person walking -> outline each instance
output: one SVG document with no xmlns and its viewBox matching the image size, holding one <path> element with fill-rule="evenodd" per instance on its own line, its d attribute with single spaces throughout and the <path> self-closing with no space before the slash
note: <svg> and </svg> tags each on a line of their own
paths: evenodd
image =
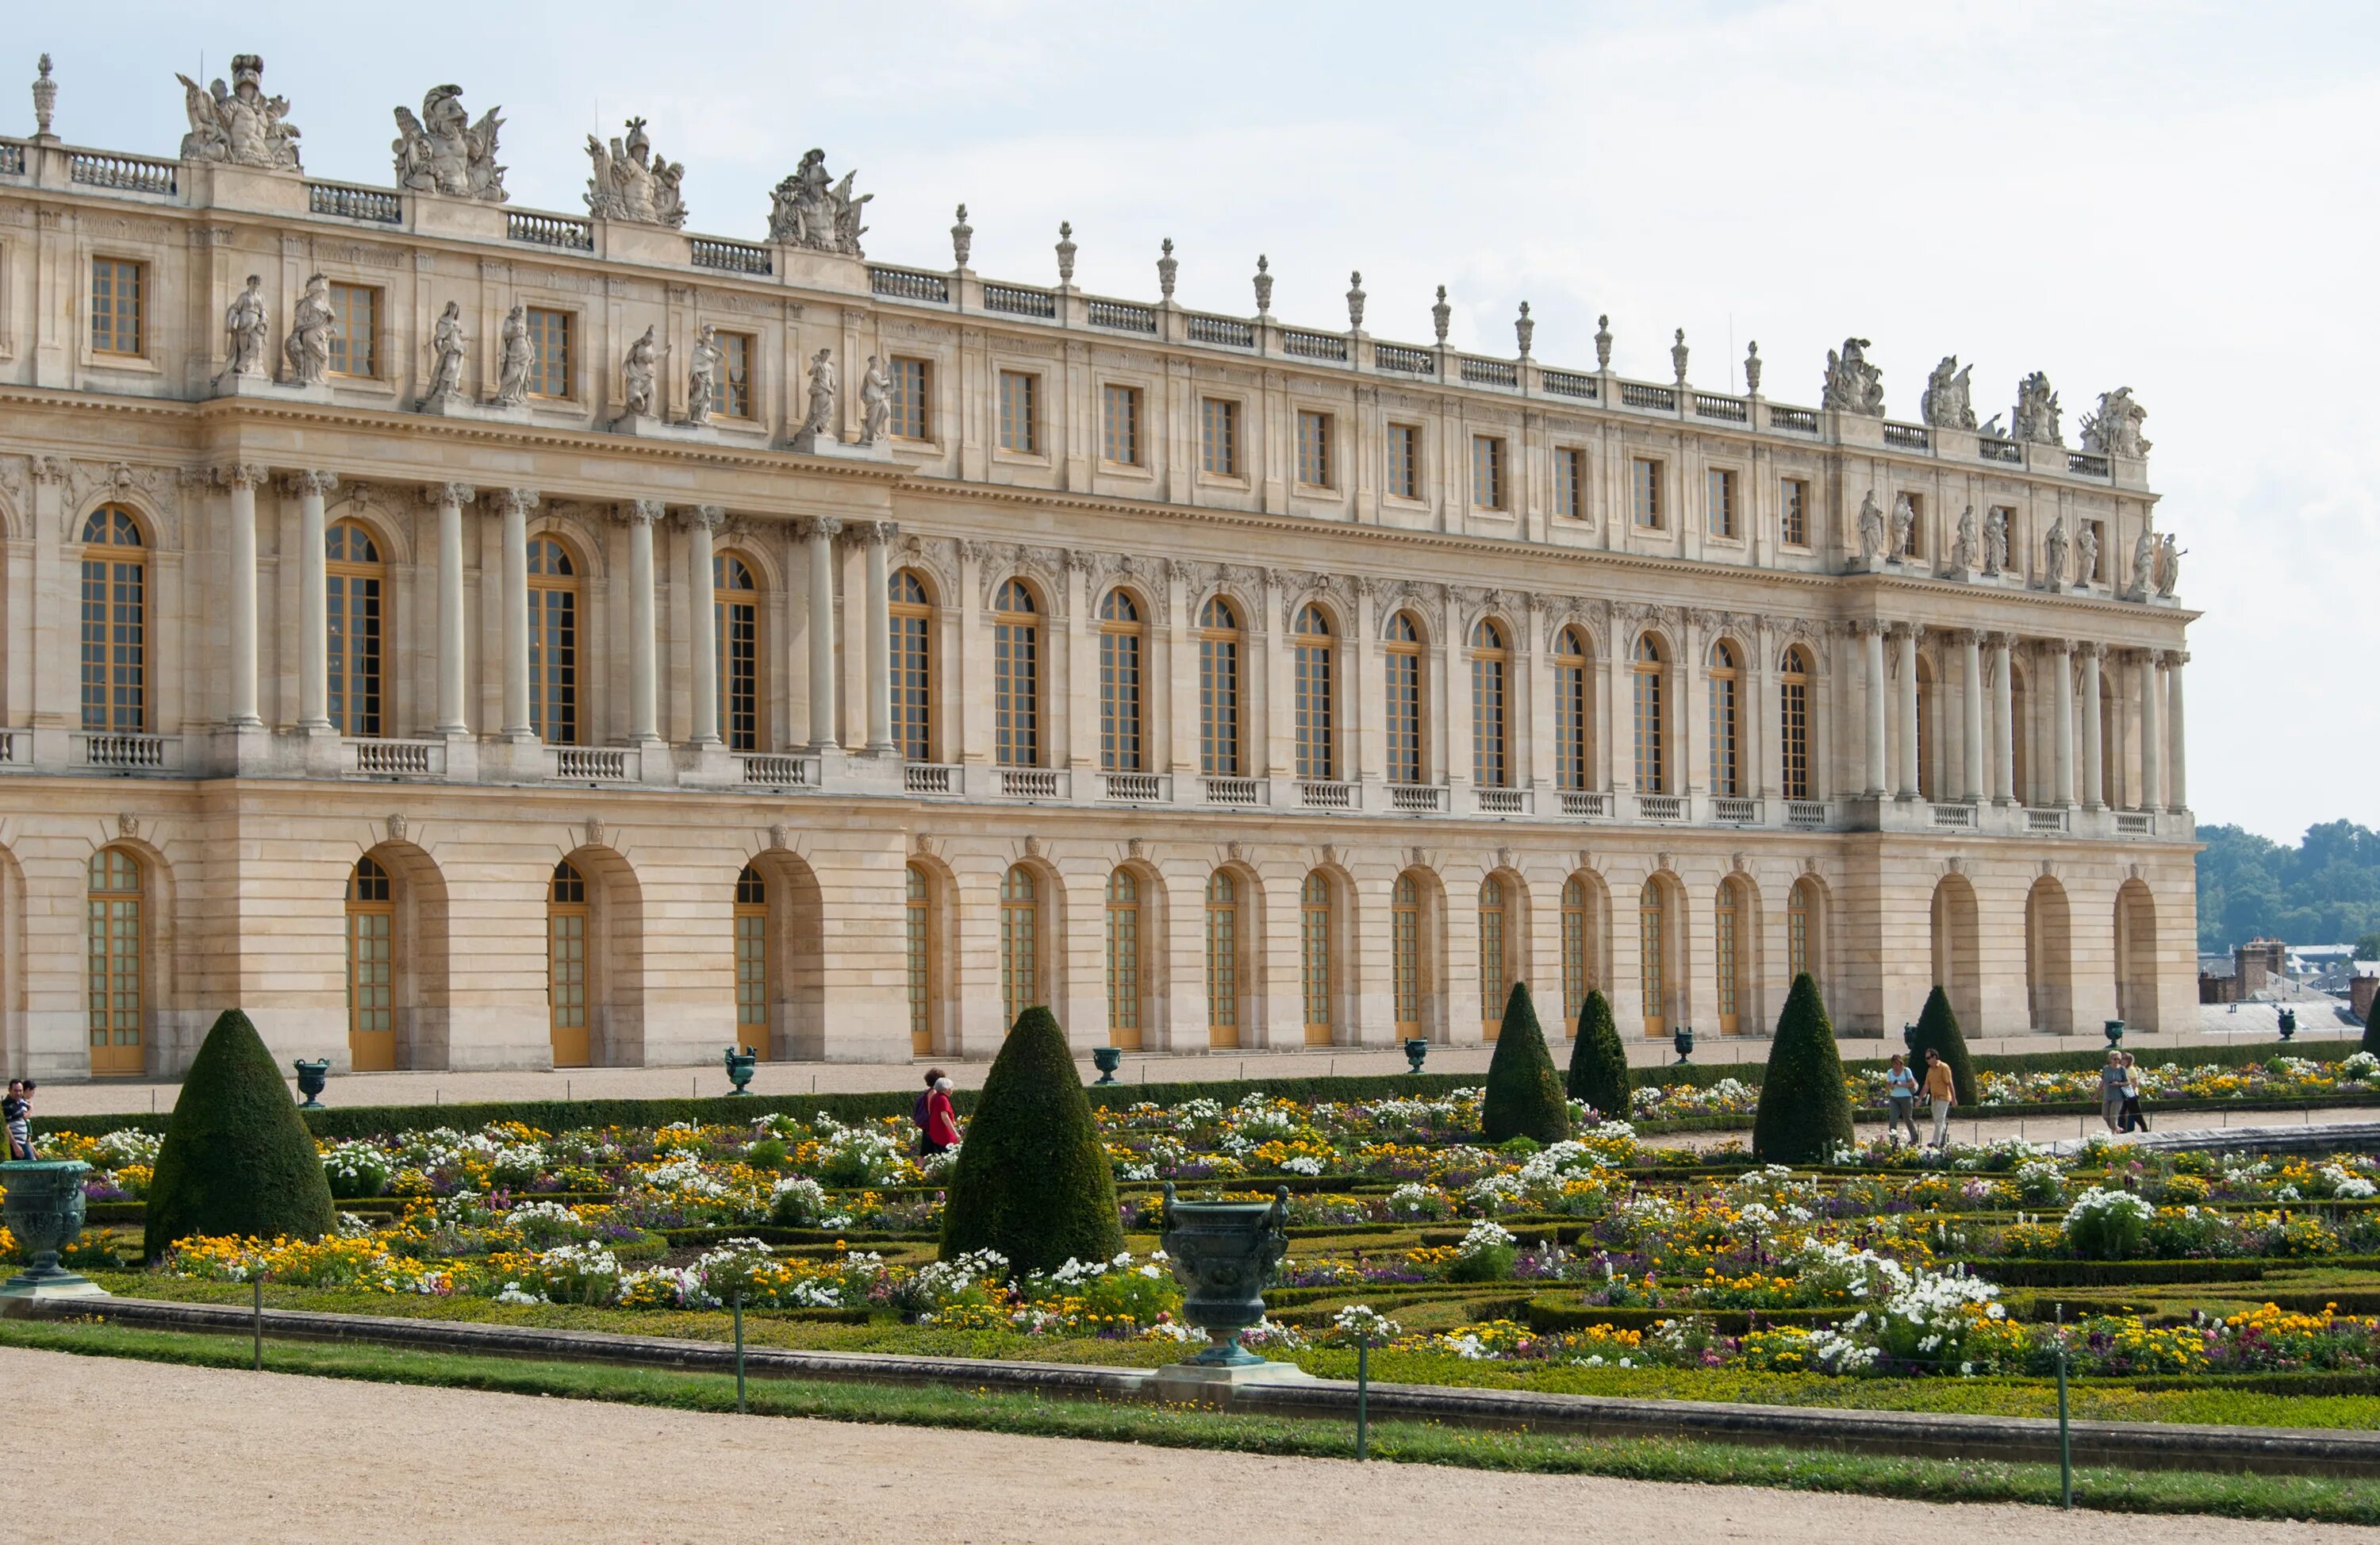
<svg viewBox="0 0 2380 1545">
<path fill-rule="evenodd" d="M 2100 1101 L 2103 1122 L 2111 1133 L 2119 1130 L 2119 1122 L 2121 1114 L 2122 1090 L 2125 1080 L 2122 1052 L 2111 1047 L 2100 1073 Z"/>
<path fill-rule="evenodd" d="M 933 1066 L 924 1073 L 924 1089 L 913 1102 L 912 1120 L 918 1132 L 916 1140 L 917 1152 L 921 1156 L 937 1150 L 929 1147 L 931 1103 L 938 1085 L 946 1089 L 950 1083 L 944 1069 Z"/>
<path fill-rule="evenodd" d="M 1925 1078 L 1925 1089 L 1930 1102 L 1933 1125 L 1931 1147 L 1938 1150 L 1946 1148 L 1952 1110 L 1955 1104 L 1955 1082 L 1951 1069 L 1936 1049 L 1929 1047 L 1926 1052 L 1927 1067 Z"/>
<path fill-rule="evenodd" d="M 2146 1133 L 2149 1128 L 2142 1104 L 2143 1086 L 2137 1060 L 2131 1052 L 2125 1052 L 2122 1057 L 2125 1077 L 2120 1089 L 2120 1107 L 2119 1119 L 2121 1130 Z"/>
<path fill-rule="evenodd" d="M 928 1116 L 921 1149 L 921 1156 L 943 1153 L 957 1146 L 961 1139 L 952 1098 L 953 1081 L 945 1076 L 938 1079 L 927 1097 Z"/>
<path fill-rule="evenodd" d="M 1920 1081 L 1908 1066 L 1904 1054 L 1891 1055 L 1885 1077 L 1888 1104 L 1886 1136 L 1888 1145 L 1899 1147 L 1899 1131 L 1905 1127 L 1910 1144 L 1915 1147 L 1922 1140 L 1912 1114 Z"/>
<path fill-rule="evenodd" d="M 5 1122 L 7 1157 L 10 1161 L 31 1161 L 34 1157 L 30 1138 L 31 1098 L 36 1087 L 32 1079 L 10 1079 L 5 1099 L 0 1099 L 0 1122 Z"/>
</svg>

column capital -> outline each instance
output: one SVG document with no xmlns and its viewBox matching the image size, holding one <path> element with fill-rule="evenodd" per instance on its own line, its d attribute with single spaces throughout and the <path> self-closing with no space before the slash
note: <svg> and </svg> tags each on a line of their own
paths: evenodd
<svg viewBox="0 0 2380 1545">
<path fill-rule="evenodd" d="M 621 502 L 614 506 L 613 516 L 615 520 L 632 527 L 648 527 L 663 519 L 667 514 L 664 501 L 638 499 Z"/>
<path fill-rule="evenodd" d="M 252 489 L 268 481 L 272 476 L 268 468 L 249 463 L 235 463 L 212 469 L 212 481 L 217 488 L 226 491 L 237 489 Z"/>
<path fill-rule="evenodd" d="M 1988 634 L 1988 640 L 1992 648 L 1998 651 L 2013 651 L 2019 645 L 2021 641 L 2017 635 L 2003 631 L 1993 631 Z"/>
<path fill-rule="evenodd" d="M 2097 640 L 2082 640 L 2074 642 L 2073 649 L 2084 658 L 2095 661 L 2104 660 L 2109 651 L 2108 647 L 2105 642 Z"/>
<path fill-rule="evenodd" d="M 681 509 L 680 518 L 688 529 L 698 528 L 715 536 L 727 520 L 726 507 L 719 505 L 699 505 Z"/>
<path fill-rule="evenodd" d="M 2162 668 L 2167 663 L 2168 656 L 2167 651 L 2155 648 L 2144 648 L 2140 652 L 2143 663 L 2152 669 Z"/>
<path fill-rule="evenodd" d="M 506 488 L 496 491 L 490 496 L 499 513 L 504 515 L 525 515 L 540 506 L 540 497 L 537 491 L 521 488 Z"/>
<path fill-rule="evenodd" d="M 301 497 L 324 497 L 338 486 L 337 474 L 320 470 L 303 469 L 285 472 L 282 479 L 284 489 L 290 495 Z"/>
<path fill-rule="evenodd" d="M 1969 627 L 1955 630 L 1955 638 L 1961 645 L 1971 647 L 1981 647 L 1991 640 L 1992 635 L 1985 629 Z"/>
<path fill-rule="evenodd" d="M 2070 657 L 2078 647 L 2072 639 L 2058 637 L 2051 637 L 2035 640 L 2040 647 L 2061 657 Z"/>
<path fill-rule="evenodd" d="M 1855 618 L 1850 620 L 1846 626 L 1853 635 L 1864 639 L 1885 637 L 1890 630 L 1890 625 L 1878 618 Z"/>
<path fill-rule="evenodd" d="M 1889 634 L 1896 640 L 1905 640 L 1914 642 L 1921 639 L 1925 630 L 1923 625 L 1913 622 L 1900 621 L 1889 624 Z"/>
<path fill-rule="evenodd" d="M 887 547 L 899 531 L 898 523 L 889 520 L 868 519 L 838 522 L 841 534 L 855 545 Z"/>
<path fill-rule="evenodd" d="M 844 522 L 834 517 L 803 517 L 796 521 L 797 529 L 805 539 L 815 541 L 831 541 L 843 532 Z"/>
<path fill-rule="evenodd" d="M 2178 670 L 2191 661 L 2191 654 L 2185 650 L 2169 650 L 2165 651 L 2165 663 L 2168 669 Z"/>
<path fill-rule="evenodd" d="M 446 482 L 426 485 L 423 492 L 424 500 L 433 505 L 458 505 L 474 503 L 478 497 L 476 488 L 469 484 L 459 482 Z"/>
</svg>

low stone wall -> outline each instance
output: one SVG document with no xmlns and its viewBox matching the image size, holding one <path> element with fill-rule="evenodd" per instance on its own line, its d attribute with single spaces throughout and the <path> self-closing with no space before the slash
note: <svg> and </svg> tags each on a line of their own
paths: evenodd
<svg viewBox="0 0 2380 1545">
<path fill-rule="evenodd" d="M 2380 1121 L 2282 1126 L 2196 1128 L 2167 1133 L 2154 1131 L 2131 1137 L 2127 1147 L 2152 1151 L 2248 1151 L 2266 1153 L 2308 1153 L 2364 1152 L 2380 1150 Z M 2087 1140 L 2065 1140 L 2049 1146 L 2052 1151 L 2063 1155 L 2080 1151 Z"/>
</svg>

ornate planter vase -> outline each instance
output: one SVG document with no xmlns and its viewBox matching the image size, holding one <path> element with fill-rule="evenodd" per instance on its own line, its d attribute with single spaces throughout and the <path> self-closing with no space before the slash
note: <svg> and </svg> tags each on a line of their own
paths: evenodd
<svg viewBox="0 0 2380 1545">
<path fill-rule="evenodd" d="M 734 1095 L 748 1094 L 747 1086 L 755 1075 L 758 1058 L 756 1048 L 731 1048 L 723 1053 L 723 1064 L 726 1074 L 732 1084 Z"/>
<path fill-rule="evenodd" d="M 326 1087 L 330 1064 L 327 1059 L 310 1061 L 299 1059 L 292 1063 L 296 1071 L 298 1090 L 302 1097 L 301 1108 L 311 1109 L 322 1108 L 319 1098 Z"/>
<path fill-rule="evenodd" d="M 30 1263 L 0 1290 L 15 1295 L 79 1290 L 99 1292 L 85 1279 L 58 1266 L 58 1253 L 82 1233 L 85 1216 L 84 1177 L 91 1166 L 79 1161 L 31 1161 L 0 1163 L 0 1186 L 6 1187 L 5 1222 Z"/>
<path fill-rule="evenodd" d="M 2103 1022 L 2103 1027 L 2107 1044 L 2112 1048 L 2118 1045 L 2123 1038 L 2126 1028 L 2125 1023 L 2119 1019 L 2109 1019 Z"/>
<path fill-rule="evenodd" d="M 1111 1085 L 1117 1082 L 1116 1074 L 1120 1066 L 1123 1052 L 1120 1048 L 1111 1046 L 1095 1048 L 1092 1054 L 1094 1064 L 1100 1075 L 1097 1082 L 1102 1085 Z"/>
<path fill-rule="evenodd" d="M 1208 1333 L 1210 1344 L 1184 1361 L 1193 1366 L 1228 1368 L 1261 1366 L 1266 1361 L 1237 1344 L 1236 1334 L 1262 1320 L 1265 1310 L 1262 1292 L 1285 1255 L 1287 1187 L 1280 1187 L 1272 1202 L 1177 1202 L 1171 1183 L 1165 1188 L 1166 1230 L 1161 1242 L 1184 1293 L 1184 1320 Z"/>
<path fill-rule="evenodd" d="M 1409 1073 L 1418 1075 L 1423 1071 L 1424 1064 L 1428 1052 L 1429 1042 L 1421 1037 L 1404 1040 L 1402 1049 L 1409 1064 Z"/>
</svg>

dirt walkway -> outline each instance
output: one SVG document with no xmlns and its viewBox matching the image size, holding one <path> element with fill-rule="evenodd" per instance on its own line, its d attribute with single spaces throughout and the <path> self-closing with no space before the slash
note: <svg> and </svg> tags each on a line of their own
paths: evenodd
<svg viewBox="0 0 2380 1545">
<path fill-rule="evenodd" d="M 2015 1507 L 1949 1507 L 1780 1492 L 1255 1456 L 905 1428 L 704 1415 L 509 1395 L 185 1368 L 5 1348 L 0 1362 L 10 1410 L 0 1429 L 0 1513 L 17 1538 L 239 1542 L 545 1541 L 837 1540 L 839 1545 L 1244 1539 L 1439 1545 L 1451 1535 L 1547 1539 L 1598 1535 L 1658 1545 L 1746 1539 L 1775 1545 L 1838 1545 L 1846 1540 L 1991 1539 L 1998 1545 L 2106 1540 L 2116 1530 L 2143 1526 L 2167 1545 L 2327 1544 L 2372 1536 L 2343 1527 L 2164 1517 L 2132 1527 L 2109 1515 Z M 112 1454 L 102 1481 L 57 1466 Z"/>
</svg>

